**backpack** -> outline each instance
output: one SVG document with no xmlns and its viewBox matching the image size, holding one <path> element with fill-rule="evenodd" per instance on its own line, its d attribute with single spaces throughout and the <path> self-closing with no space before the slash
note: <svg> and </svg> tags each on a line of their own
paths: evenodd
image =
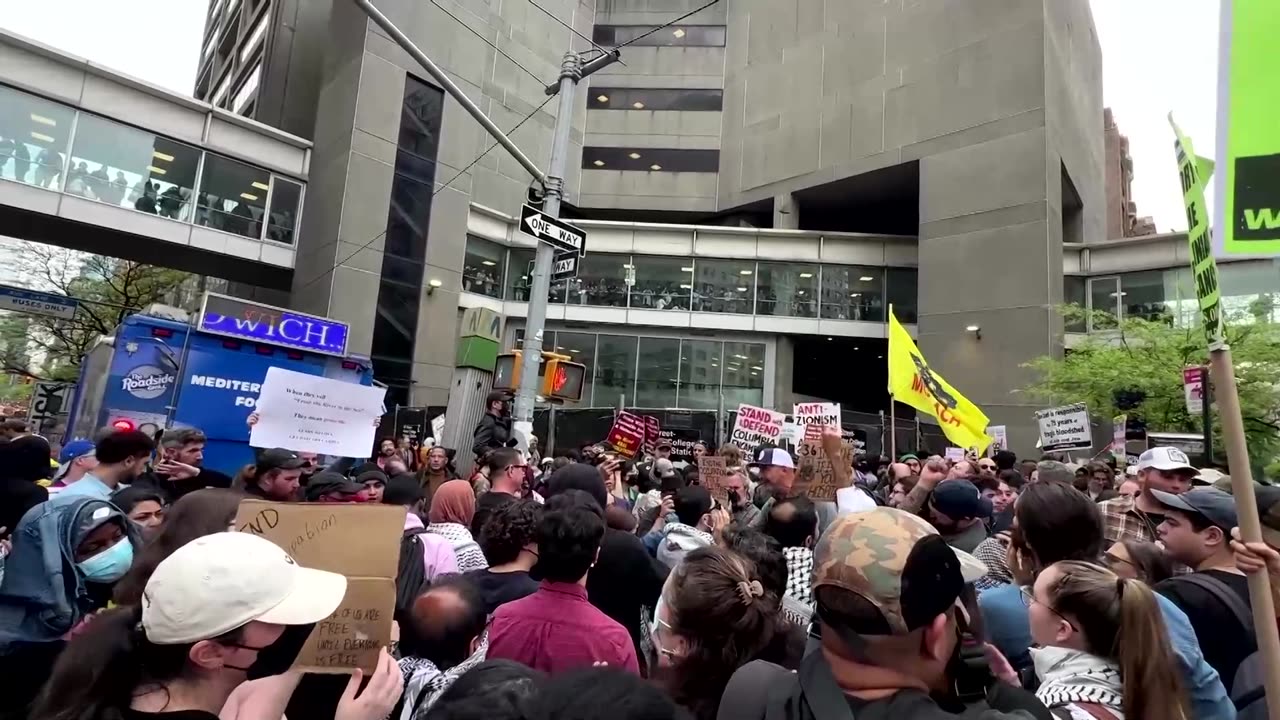
<svg viewBox="0 0 1280 720">
<path fill-rule="evenodd" d="M 758 660 L 746 664 L 734 673 L 723 692 L 716 720 L 854 720 L 853 713 L 821 653 L 817 652 L 806 655 L 798 670 L 793 672 L 770 662 Z"/>
<path fill-rule="evenodd" d="M 429 584 L 426 577 L 424 565 L 424 548 L 417 536 L 426 532 L 424 527 L 406 529 L 401 538 L 398 567 L 396 579 L 396 593 L 394 617 L 402 629 L 410 626 L 409 619 L 414 602 Z"/>
<path fill-rule="evenodd" d="M 1241 662 L 1236 672 L 1232 687 L 1228 689 L 1232 702 L 1237 707 L 1237 720 L 1267 720 L 1268 716 L 1264 682 L 1266 672 L 1260 651 L 1256 651 Z M 1195 573 L 1175 577 L 1173 581 L 1193 584 L 1209 593 L 1228 608 L 1248 634 L 1255 634 L 1251 610 L 1239 595 L 1223 582 L 1209 575 Z"/>
</svg>

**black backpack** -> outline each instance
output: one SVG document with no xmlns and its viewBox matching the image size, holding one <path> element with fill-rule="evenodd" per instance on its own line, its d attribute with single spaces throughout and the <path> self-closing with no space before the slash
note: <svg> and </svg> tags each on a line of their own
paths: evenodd
<svg viewBox="0 0 1280 720">
<path fill-rule="evenodd" d="M 424 527 L 405 529 L 400 545 L 398 568 L 396 580 L 396 595 L 394 617 L 402 629 L 410 626 L 409 619 L 415 599 L 429 586 L 424 569 L 424 548 L 417 536 L 426 532 Z"/>
<path fill-rule="evenodd" d="M 1260 651 L 1256 651 L 1241 662 L 1236 672 L 1232 687 L 1228 689 L 1231 698 L 1237 709 L 1237 720 L 1265 720 L 1269 717 L 1265 695 L 1264 677 L 1266 672 Z M 1254 635 L 1254 625 L 1250 608 L 1234 590 L 1217 578 L 1201 573 L 1175 576 L 1173 582 L 1192 583 L 1209 593 L 1228 608 L 1248 634 Z"/>
</svg>

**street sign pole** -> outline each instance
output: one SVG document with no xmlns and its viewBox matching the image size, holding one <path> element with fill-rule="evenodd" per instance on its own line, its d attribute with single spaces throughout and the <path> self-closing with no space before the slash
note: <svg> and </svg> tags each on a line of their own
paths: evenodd
<svg viewBox="0 0 1280 720">
<path fill-rule="evenodd" d="M 556 250 L 549 243 L 539 241 L 536 248 L 535 264 L 531 285 L 523 347 L 523 365 L 513 410 L 513 420 L 518 423 L 532 423 L 543 341 L 552 267 Z M 559 218 L 570 139 L 570 134 L 577 84 L 581 76 L 581 65 L 578 55 L 570 50 L 563 58 L 559 83 L 559 103 L 548 171 L 545 183 L 544 213 L 554 218 Z"/>
</svg>

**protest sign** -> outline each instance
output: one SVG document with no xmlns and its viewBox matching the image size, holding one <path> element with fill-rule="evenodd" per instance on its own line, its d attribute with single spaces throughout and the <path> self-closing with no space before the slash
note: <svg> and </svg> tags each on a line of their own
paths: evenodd
<svg viewBox="0 0 1280 720">
<path fill-rule="evenodd" d="M 694 462 L 693 446 L 701 441 L 701 434 L 698 430 L 690 428 L 672 428 L 668 427 L 659 429 L 659 442 L 672 445 L 670 459 L 674 462 Z"/>
<path fill-rule="evenodd" d="M 804 440 L 805 428 L 794 422 L 789 416 L 784 422 L 780 439 L 793 445 L 798 445 Z"/>
<path fill-rule="evenodd" d="M 1076 403 L 1071 405 L 1037 411 L 1035 415 L 1039 428 L 1041 449 L 1045 452 L 1053 452 L 1074 449 L 1089 449 L 1092 445 L 1092 436 L 1089 416 L 1086 403 Z"/>
<path fill-rule="evenodd" d="M 660 440 L 661 428 L 658 418 L 651 416 L 645 416 L 645 438 L 643 444 L 643 452 L 651 455 L 655 453 L 657 444 Z"/>
<path fill-rule="evenodd" d="M 988 427 L 988 434 L 992 437 L 993 441 L 990 450 L 991 454 L 999 450 L 1008 450 L 1008 442 L 1007 427 L 1004 425 L 993 425 Z"/>
<path fill-rule="evenodd" d="M 965 453 L 964 449 L 956 447 L 947 447 L 945 450 L 945 459 L 953 463 L 961 461 L 965 459 Z"/>
<path fill-rule="evenodd" d="M 808 496 L 813 500 L 837 501 L 838 483 L 832 459 L 828 457 L 821 444 L 806 441 L 798 447 L 799 463 L 796 481 L 798 487 L 805 489 Z M 841 463 L 851 474 L 854 451 L 853 444 L 842 442 L 840 456 L 834 461 Z"/>
<path fill-rule="evenodd" d="M 1213 233 L 1210 227 L 1204 192 L 1214 167 L 1213 161 L 1196 155 L 1191 140 L 1184 136 L 1170 114 L 1168 119 L 1176 135 L 1175 149 L 1187 220 L 1190 263 L 1193 274 L 1193 283 L 1201 313 L 1201 323 L 1208 345 L 1212 349 L 1224 343 L 1224 334 L 1219 277 L 1213 253 Z M 1226 183 L 1218 182 L 1220 189 Z"/>
<path fill-rule="evenodd" d="M 1124 467 L 1126 463 L 1126 435 L 1127 415 L 1120 415 L 1113 418 L 1113 435 L 1111 449 L 1112 455 L 1119 467 Z"/>
<path fill-rule="evenodd" d="M 1184 399 L 1187 412 L 1197 418 L 1204 412 L 1204 396 L 1205 392 L 1204 377 L 1207 371 L 1200 367 L 1188 367 L 1183 369 Z"/>
<path fill-rule="evenodd" d="M 728 474 L 726 460 L 723 456 L 715 455 L 705 455 L 697 459 L 700 483 L 706 488 L 713 498 L 727 505 L 729 500 L 725 482 Z"/>
<path fill-rule="evenodd" d="M 613 426 L 606 439 L 607 444 L 620 454 L 628 458 L 634 458 L 641 449 L 646 437 L 647 427 L 644 417 L 625 411 L 621 411 L 617 415 Z"/>
<path fill-rule="evenodd" d="M 829 427 L 839 429 L 841 425 L 841 411 L 839 403 L 799 403 L 794 405 L 793 419 L 797 425 L 804 427 L 804 440 L 809 442 L 820 441 L 824 430 Z"/>
<path fill-rule="evenodd" d="M 269 367 L 255 405 L 259 420 L 253 427 L 250 436 L 250 446 L 262 448 L 282 447 L 298 452 L 313 452 L 324 455 L 359 458 L 367 457 L 374 444 L 376 428 L 375 421 L 382 413 L 386 388 L 369 387 L 292 371 L 277 367 Z"/>
<path fill-rule="evenodd" d="M 730 443 L 746 453 L 752 453 L 760 444 L 779 444 L 785 417 L 784 414 L 763 408 L 741 404 L 738 409 L 730 439 Z"/>
<path fill-rule="evenodd" d="M 359 667 L 367 673 L 376 668 L 379 650 L 391 642 L 400 542 L 404 520 L 403 508 L 376 504 L 331 504 L 279 503 L 250 499 L 241 502 L 233 524 L 237 531 L 260 535 L 284 549 L 301 566 L 341 573 L 349 579 L 344 600 L 329 618 L 317 624 L 292 667 L 310 672 L 342 672 Z"/>
<path fill-rule="evenodd" d="M 435 440 L 437 445 L 441 444 L 443 437 L 446 421 L 446 416 L 441 414 L 432 419 L 430 424 L 431 426 L 432 436 Z"/>
</svg>

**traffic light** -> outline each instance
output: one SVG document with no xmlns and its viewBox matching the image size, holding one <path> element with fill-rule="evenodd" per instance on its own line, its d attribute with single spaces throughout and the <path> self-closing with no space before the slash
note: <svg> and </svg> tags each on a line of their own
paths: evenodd
<svg viewBox="0 0 1280 720">
<path fill-rule="evenodd" d="M 131 420 L 127 418 L 121 418 L 113 421 L 111 425 L 112 428 L 117 431 L 132 431 L 136 429 L 135 423 Z"/>
<path fill-rule="evenodd" d="M 549 359 L 546 363 L 539 394 L 548 399 L 569 402 L 580 402 L 585 382 L 586 368 L 583 364 L 557 359 Z"/>
<path fill-rule="evenodd" d="M 496 359 L 492 389 L 496 391 L 503 391 L 514 392 L 518 390 L 521 375 L 522 353 L 519 349 L 508 353 L 499 354 Z"/>
</svg>

